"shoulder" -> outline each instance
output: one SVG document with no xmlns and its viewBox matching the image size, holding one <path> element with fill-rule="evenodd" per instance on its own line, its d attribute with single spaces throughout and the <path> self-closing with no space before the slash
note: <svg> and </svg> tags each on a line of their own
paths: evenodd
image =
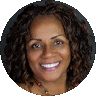
<svg viewBox="0 0 96 96">
<path fill-rule="evenodd" d="M 21 83 L 17 84 L 18 86 L 27 91 L 30 92 L 30 90 L 32 90 L 34 86 L 33 87 L 34 83 L 34 81 L 32 79 L 30 80 L 33 84 L 33 85 L 28 84 L 30 83 Z"/>
<path fill-rule="evenodd" d="M 18 86 L 27 91 L 30 92 L 30 89 L 28 85 L 24 83 L 20 83 L 22 84 L 18 84 Z"/>
<path fill-rule="evenodd" d="M 24 89 L 25 89 L 26 85 L 25 83 L 21 83 L 16 85 L 18 85 L 18 86 Z"/>
</svg>

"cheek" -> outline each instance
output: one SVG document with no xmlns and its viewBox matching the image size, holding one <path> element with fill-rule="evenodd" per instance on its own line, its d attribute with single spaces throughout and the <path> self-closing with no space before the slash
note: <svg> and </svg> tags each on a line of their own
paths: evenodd
<svg viewBox="0 0 96 96">
<path fill-rule="evenodd" d="M 63 59 L 66 60 L 70 60 L 71 59 L 71 55 L 70 50 L 69 48 L 65 48 L 67 49 L 62 50 L 61 54 Z"/>
<path fill-rule="evenodd" d="M 29 51 L 28 53 L 27 51 L 27 56 L 29 63 L 33 63 L 38 62 L 38 61 L 40 57 L 40 52 L 35 52 Z"/>
<path fill-rule="evenodd" d="M 62 50 L 62 51 L 61 55 L 63 60 L 62 61 L 62 68 L 66 71 L 70 63 L 71 59 L 70 49 L 69 51 L 68 47 L 66 50 Z"/>
</svg>

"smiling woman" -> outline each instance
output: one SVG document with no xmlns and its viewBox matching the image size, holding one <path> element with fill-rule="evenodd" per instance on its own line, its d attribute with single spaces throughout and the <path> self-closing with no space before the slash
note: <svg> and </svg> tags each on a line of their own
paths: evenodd
<svg viewBox="0 0 96 96">
<path fill-rule="evenodd" d="M 28 91 L 35 94 L 40 95 L 47 95 L 45 94 L 53 95 L 57 95 L 62 94 L 71 90 L 77 86 L 82 82 L 89 72 L 91 67 L 91 45 L 89 45 L 89 40 L 91 37 L 89 34 L 88 29 L 86 23 L 82 20 L 78 19 L 76 15 L 73 10 L 66 6 L 62 4 L 46 3 L 46 5 L 42 6 L 35 5 L 31 4 L 31 5 L 26 7 L 24 11 L 19 15 L 18 14 L 17 22 L 15 22 L 7 36 L 6 42 L 7 44 L 5 48 L 5 52 L 6 58 L 5 62 L 8 66 L 7 71 L 9 75 L 19 86 Z"/>
<path fill-rule="evenodd" d="M 26 45 L 27 55 L 28 62 L 30 67 L 32 70 L 34 74 L 35 79 L 39 80 L 48 91 L 52 94 L 56 94 L 60 88 L 60 92 L 63 93 L 66 91 L 66 87 L 63 87 L 66 85 L 66 81 L 67 69 L 69 65 L 71 59 L 71 55 L 70 51 L 69 42 L 65 36 L 64 30 L 62 25 L 60 21 L 57 19 L 56 19 L 54 15 L 48 15 L 41 16 L 43 15 L 38 15 L 33 21 L 30 27 L 30 35 L 27 35 L 26 37 L 26 41 L 29 41 Z M 28 39 L 31 38 L 30 42 Z M 55 87 L 58 86 L 57 88 Z M 52 89 L 54 88 L 55 90 Z M 60 94 L 59 92 L 58 94 Z M 36 22 L 37 21 L 39 22 Z"/>
</svg>

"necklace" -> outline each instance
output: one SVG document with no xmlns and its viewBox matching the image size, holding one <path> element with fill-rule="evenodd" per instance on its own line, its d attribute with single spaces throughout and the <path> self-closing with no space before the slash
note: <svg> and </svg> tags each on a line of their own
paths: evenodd
<svg viewBox="0 0 96 96">
<path fill-rule="evenodd" d="M 37 85 L 38 86 L 46 92 L 44 93 L 48 96 L 56 96 L 54 95 L 50 95 L 48 91 L 48 90 L 45 89 L 40 82 L 39 82 L 33 77 L 35 81 L 35 82 Z"/>
</svg>

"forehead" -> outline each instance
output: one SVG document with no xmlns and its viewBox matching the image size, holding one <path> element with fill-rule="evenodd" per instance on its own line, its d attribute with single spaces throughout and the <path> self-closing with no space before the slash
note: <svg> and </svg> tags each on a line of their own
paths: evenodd
<svg viewBox="0 0 96 96">
<path fill-rule="evenodd" d="M 50 14 L 52 15 L 39 15 L 36 17 L 35 18 L 32 23 L 31 25 L 34 25 L 40 23 L 44 22 L 42 23 L 46 22 L 47 24 L 51 22 L 57 23 L 56 22 L 60 20 L 57 20 L 56 16 L 57 17 L 58 16 L 59 19 L 61 17 L 59 15 L 53 16 L 55 15 Z"/>
<path fill-rule="evenodd" d="M 64 30 L 62 25 L 60 21 L 53 15 L 38 15 L 33 21 L 31 24 L 30 29 L 30 34 L 32 37 L 36 36 L 40 36 L 38 37 L 42 36 L 46 35 L 44 36 L 49 36 L 49 34 L 52 38 L 52 34 L 54 36 L 55 35 L 59 35 L 60 34 L 64 35 Z"/>
</svg>

